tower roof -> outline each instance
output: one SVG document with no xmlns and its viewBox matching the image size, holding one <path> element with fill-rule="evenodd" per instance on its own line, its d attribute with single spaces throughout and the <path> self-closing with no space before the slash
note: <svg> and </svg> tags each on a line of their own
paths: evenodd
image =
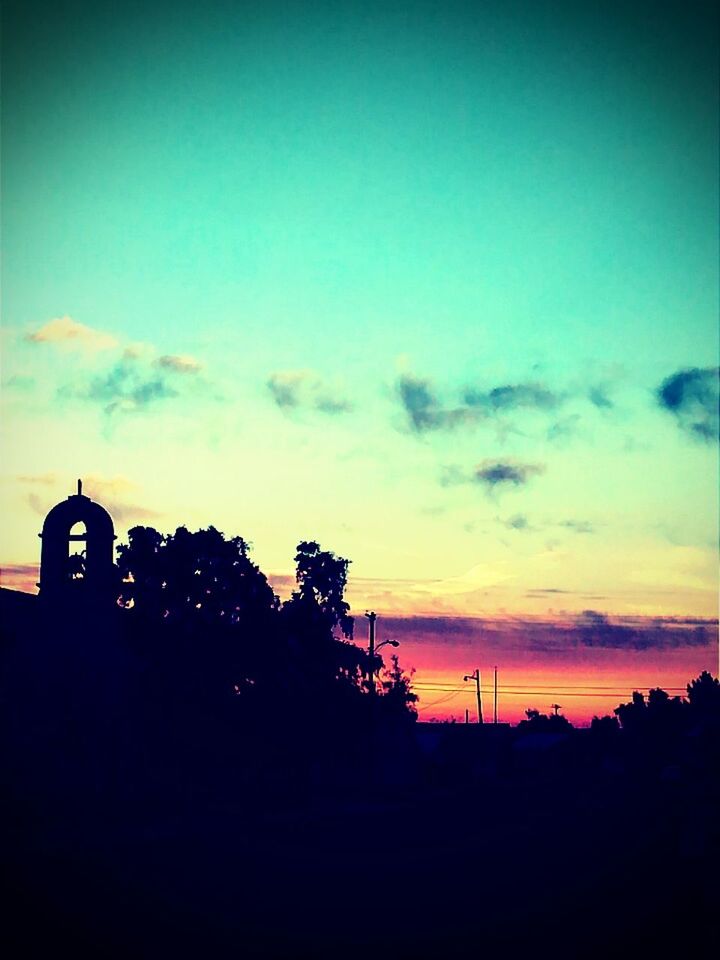
<svg viewBox="0 0 720 960">
<path fill-rule="evenodd" d="M 112 518 L 106 509 L 83 494 L 79 493 L 69 496 L 51 509 L 45 518 L 42 535 L 52 532 L 61 531 L 65 532 L 76 523 L 84 522 L 88 528 L 92 527 L 100 534 L 108 534 L 114 537 L 114 528 Z"/>
</svg>

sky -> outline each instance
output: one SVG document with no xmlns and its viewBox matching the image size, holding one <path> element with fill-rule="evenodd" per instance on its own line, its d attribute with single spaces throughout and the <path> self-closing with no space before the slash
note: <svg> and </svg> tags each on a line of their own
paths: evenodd
<svg viewBox="0 0 720 960">
<path fill-rule="evenodd" d="M 256 562 L 288 596 L 296 543 L 309 538 L 351 560 L 349 591 L 362 643 L 368 607 L 400 642 L 401 663 L 414 673 L 423 718 L 461 716 L 474 702 L 461 677 L 479 665 L 486 679 L 498 663 L 503 719 L 560 699 L 572 720 L 610 709 L 636 687 L 680 688 L 703 668 L 717 673 L 718 413 L 718 111 L 717 28 L 712 4 L 521 2 L 152 3 L 12 2 L 3 11 L 2 142 L 1 566 L 4 586 L 35 590 L 42 516 L 83 478 L 86 492 L 110 508 L 121 541 L 138 522 L 164 530 L 212 525 L 251 541 Z"/>
</svg>

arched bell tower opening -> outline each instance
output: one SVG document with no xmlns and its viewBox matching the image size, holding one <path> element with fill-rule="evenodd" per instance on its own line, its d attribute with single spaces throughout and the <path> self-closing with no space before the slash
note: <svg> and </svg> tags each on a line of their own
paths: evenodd
<svg viewBox="0 0 720 960">
<path fill-rule="evenodd" d="M 68 557 L 69 573 L 71 580 L 84 580 L 85 572 L 86 548 L 82 545 L 87 542 L 87 526 L 83 521 L 79 521 L 70 528 L 68 539 Z"/>
<path fill-rule="evenodd" d="M 112 518 L 104 508 L 82 493 L 82 481 L 78 480 L 78 491 L 51 509 L 46 518 L 40 536 L 42 540 L 39 595 L 47 601 L 74 600 L 104 604 L 112 602 L 116 576 L 113 554 L 115 536 Z"/>
</svg>

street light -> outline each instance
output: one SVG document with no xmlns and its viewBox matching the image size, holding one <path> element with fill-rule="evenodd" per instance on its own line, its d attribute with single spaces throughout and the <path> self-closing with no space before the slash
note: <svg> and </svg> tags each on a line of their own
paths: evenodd
<svg viewBox="0 0 720 960">
<path fill-rule="evenodd" d="M 399 641 L 392 639 L 386 639 L 377 645 L 375 649 L 376 652 L 384 646 L 389 645 L 394 647 L 398 647 L 401 643 Z"/>
<path fill-rule="evenodd" d="M 375 681 L 374 677 L 375 671 L 373 664 L 376 653 L 384 646 L 389 645 L 395 647 L 399 647 L 399 641 L 389 638 L 380 642 L 376 647 L 375 642 L 375 625 L 377 618 L 377 614 L 373 611 L 366 611 L 365 616 L 369 620 L 368 675 L 369 691 L 371 695 L 376 695 Z"/>
<path fill-rule="evenodd" d="M 477 704 L 478 712 L 478 723 L 483 724 L 481 698 L 481 678 L 480 669 L 478 668 L 470 675 L 465 675 L 462 679 L 466 682 L 471 680 L 475 681 L 476 687 Z"/>
</svg>

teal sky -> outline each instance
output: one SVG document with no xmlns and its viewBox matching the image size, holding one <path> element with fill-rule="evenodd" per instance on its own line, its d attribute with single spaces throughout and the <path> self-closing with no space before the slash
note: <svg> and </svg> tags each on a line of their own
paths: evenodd
<svg viewBox="0 0 720 960">
<path fill-rule="evenodd" d="M 595 3 L 65 3 L 6 3 L 2 87 L 4 482 L 5 564 L 34 561 L 41 513 L 84 474 L 118 507 L 119 526 L 211 523 L 252 540 L 262 568 L 288 573 L 296 540 L 309 536 L 353 559 L 357 578 L 452 583 L 471 573 L 463 613 L 479 602 L 500 609 L 535 609 L 527 589 L 562 589 L 580 610 L 595 592 L 597 609 L 713 615 L 716 603 L 717 445 L 691 426 L 712 421 L 718 350 L 718 214 L 717 31 L 709 4 Z M 672 410 L 658 400 L 659 385 L 682 371 L 696 371 L 695 385 Z M 415 422 L 403 387 L 424 390 L 434 422 Z M 408 609 L 450 603 L 440 586 L 429 601 L 408 596 Z M 506 406 L 491 399 L 491 390 L 523 387 Z"/>
</svg>

